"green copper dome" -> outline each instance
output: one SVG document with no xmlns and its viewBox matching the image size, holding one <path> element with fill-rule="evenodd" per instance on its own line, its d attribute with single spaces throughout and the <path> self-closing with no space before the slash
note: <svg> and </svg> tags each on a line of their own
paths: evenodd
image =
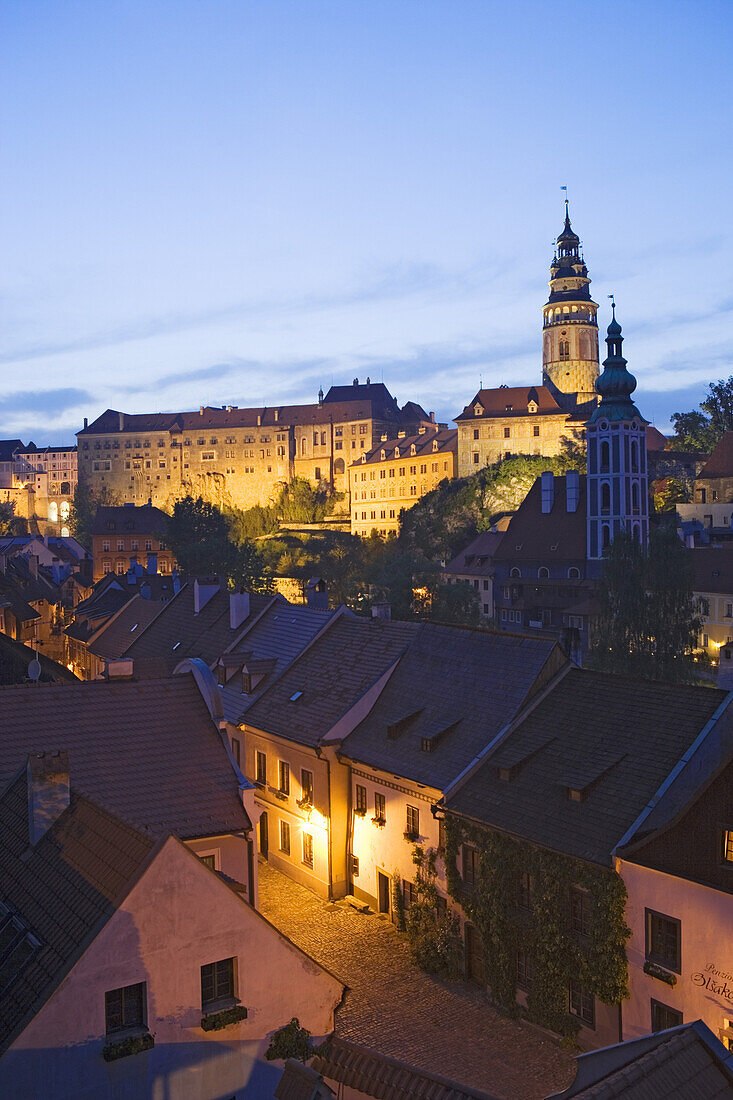
<svg viewBox="0 0 733 1100">
<path fill-rule="evenodd" d="M 627 370 L 627 362 L 622 354 L 622 329 L 615 317 L 615 302 L 612 320 L 608 327 L 606 340 L 608 352 L 602 371 L 595 383 L 595 389 L 601 399 L 598 405 L 589 419 L 589 423 L 597 423 L 600 419 L 613 420 L 629 420 L 636 418 L 645 422 L 632 400 L 631 395 L 637 387 L 636 378 Z"/>
</svg>

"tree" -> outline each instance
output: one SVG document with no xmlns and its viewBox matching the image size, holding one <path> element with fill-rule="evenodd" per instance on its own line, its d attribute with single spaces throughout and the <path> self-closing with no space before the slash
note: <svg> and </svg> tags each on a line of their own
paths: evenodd
<svg viewBox="0 0 733 1100">
<path fill-rule="evenodd" d="M 168 519 L 166 539 L 177 561 L 180 571 L 187 576 L 216 575 L 226 579 L 234 586 L 255 590 L 266 587 L 264 560 L 259 550 L 250 542 L 234 543 L 230 537 L 230 528 L 227 518 L 216 506 L 200 497 L 195 499 L 189 496 L 175 502 L 173 513 Z"/>
<path fill-rule="evenodd" d="M 95 491 L 86 483 L 79 481 L 76 486 L 70 511 L 68 525 L 71 533 L 81 545 L 90 550 L 92 546 L 92 534 L 94 521 L 98 508 L 105 506 L 116 506 L 119 502 L 118 496 L 105 486 Z"/>
<path fill-rule="evenodd" d="M 446 909 L 441 913 L 438 909 L 438 891 L 436 885 L 436 854 L 433 848 L 426 850 L 417 845 L 413 848 L 414 880 L 414 896 L 411 906 L 406 910 L 405 923 L 413 958 L 420 967 L 430 973 L 455 977 L 460 973 L 463 955 L 458 919 Z"/>
<path fill-rule="evenodd" d="M 300 1026 L 298 1018 L 294 1017 L 288 1024 L 276 1031 L 271 1040 L 265 1055 L 267 1060 L 284 1060 L 291 1058 L 307 1063 L 320 1049 L 313 1044 L 310 1031 L 306 1028 Z"/>
<path fill-rule="evenodd" d="M 656 479 L 651 486 L 655 510 L 659 513 L 673 512 L 677 505 L 688 502 L 688 496 L 680 480 L 674 477 Z"/>
<path fill-rule="evenodd" d="M 7 537 L 20 536 L 28 534 L 28 523 L 26 519 L 15 515 L 15 501 L 9 501 L 5 502 L 0 502 L 0 536 Z"/>
<path fill-rule="evenodd" d="M 672 445 L 674 449 L 698 450 L 710 453 L 725 432 L 733 430 L 733 375 L 726 381 L 722 379 L 709 384 L 707 395 L 700 404 L 701 412 L 693 411 L 673 414 L 671 418 L 675 429 Z"/>
<path fill-rule="evenodd" d="M 700 625 L 694 602 L 692 568 L 689 554 L 672 525 L 664 525 L 651 531 L 648 553 L 630 533 L 622 532 L 615 537 L 604 560 L 601 587 L 601 613 L 597 640 L 591 656 L 592 666 L 603 670 L 646 678 L 682 682 L 693 682 L 696 678 L 692 656 Z"/>
</svg>

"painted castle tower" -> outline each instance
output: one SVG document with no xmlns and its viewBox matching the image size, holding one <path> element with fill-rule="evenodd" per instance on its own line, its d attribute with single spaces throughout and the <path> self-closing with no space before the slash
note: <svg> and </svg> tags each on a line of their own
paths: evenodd
<svg viewBox="0 0 733 1100">
<path fill-rule="evenodd" d="M 637 385 L 622 355 L 622 329 L 616 319 L 614 303 L 612 320 L 608 327 L 606 339 L 608 354 L 594 388 L 601 400 L 587 422 L 587 500 L 588 514 L 587 551 L 589 559 L 599 559 L 620 529 L 629 531 L 646 546 L 649 532 L 646 432 L 647 424 L 630 397 Z"/>
<path fill-rule="evenodd" d="M 565 199 L 565 222 L 563 230 L 557 240 L 556 252 L 550 268 L 550 294 L 543 308 L 543 384 L 547 386 L 561 407 L 570 409 L 596 400 L 595 383 L 599 373 L 598 330 L 596 316 L 598 306 L 590 297 L 590 279 L 580 248 L 580 239 L 572 229 L 569 217 L 568 203 Z"/>
</svg>

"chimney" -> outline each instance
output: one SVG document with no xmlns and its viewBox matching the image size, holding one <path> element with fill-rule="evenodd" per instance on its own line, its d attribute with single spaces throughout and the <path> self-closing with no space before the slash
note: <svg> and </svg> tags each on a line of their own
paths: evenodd
<svg viewBox="0 0 733 1100">
<path fill-rule="evenodd" d="M 105 679 L 109 680 L 118 679 L 129 679 L 133 676 L 134 668 L 134 661 L 130 658 L 119 658 L 117 659 L 108 659 L 105 663 Z"/>
<path fill-rule="evenodd" d="M 151 574 L 157 574 L 158 570 L 158 562 L 157 553 L 147 553 L 147 572 Z"/>
<path fill-rule="evenodd" d="M 124 412 L 119 412 L 119 431 L 122 432 L 124 431 L 124 424 L 125 416 Z"/>
<path fill-rule="evenodd" d="M 236 630 L 243 624 L 250 614 L 250 595 L 246 592 L 243 591 L 235 593 L 230 593 L 229 601 L 230 603 L 230 630 Z"/>
<path fill-rule="evenodd" d="M 29 555 L 28 560 L 29 572 L 31 577 L 36 578 L 38 577 L 38 568 L 39 560 L 37 555 Z"/>
<path fill-rule="evenodd" d="M 569 470 L 566 475 L 566 491 L 567 513 L 575 513 L 578 508 L 580 487 L 579 482 L 579 472 L 575 470 Z"/>
<path fill-rule="evenodd" d="M 68 807 L 70 800 L 69 765 L 68 754 L 64 749 L 55 753 L 33 753 L 28 756 L 27 773 L 29 836 L 31 846 L 35 845 Z"/>
<path fill-rule="evenodd" d="M 430 410 L 429 414 L 429 418 L 432 423 L 435 423 L 435 412 Z"/>
<path fill-rule="evenodd" d="M 370 378 L 371 377 L 367 376 L 366 381 L 366 385 L 369 386 L 370 384 Z"/>
<path fill-rule="evenodd" d="M 219 583 L 214 577 L 201 583 L 198 579 L 194 579 L 194 614 L 198 615 L 212 598 L 216 595 L 219 590 Z"/>
<path fill-rule="evenodd" d="M 554 475 L 552 471 L 544 471 L 541 475 L 541 508 L 542 514 L 549 514 L 552 509 L 554 501 Z"/>
<path fill-rule="evenodd" d="M 719 649 L 719 661 L 717 679 L 717 688 L 727 691 L 733 691 L 733 644 L 729 643 Z"/>
<path fill-rule="evenodd" d="M 328 610 L 328 597 L 327 586 L 325 582 L 322 578 L 314 577 L 309 580 L 306 587 L 306 603 L 309 608 L 315 610 Z"/>
<path fill-rule="evenodd" d="M 372 604 L 371 612 L 374 619 L 391 620 L 391 604 L 387 602 L 378 602 Z"/>
<path fill-rule="evenodd" d="M 199 411 L 201 416 L 203 416 L 204 412 L 204 406 L 200 406 L 200 410 Z"/>
<path fill-rule="evenodd" d="M 88 426 L 88 418 L 86 417 L 84 417 L 83 424 L 85 430 Z"/>
<path fill-rule="evenodd" d="M 358 377 L 353 379 L 353 386 L 356 387 L 359 385 Z"/>
</svg>

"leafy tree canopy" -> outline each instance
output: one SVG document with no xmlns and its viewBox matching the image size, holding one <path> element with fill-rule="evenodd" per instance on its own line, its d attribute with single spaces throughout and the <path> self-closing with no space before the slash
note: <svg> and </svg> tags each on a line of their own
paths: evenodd
<svg viewBox="0 0 733 1100">
<path fill-rule="evenodd" d="M 247 509 L 230 508 L 227 513 L 233 538 L 237 541 L 254 538 L 276 532 L 282 523 L 309 524 L 322 522 L 327 516 L 333 513 L 336 503 L 342 499 L 342 494 L 334 493 L 324 486 L 313 487 L 307 479 L 296 477 L 289 482 L 283 483 L 276 498 L 269 505 L 257 505 Z"/>
<path fill-rule="evenodd" d="M 9 501 L 7 502 L 0 502 L 0 536 L 5 537 L 9 537 L 20 536 L 28 534 L 28 523 L 26 519 L 15 515 L 15 501 Z"/>
<path fill-rule="evenodd" d="M 227 579 L 231 585 L 257 591 L 267 586 L 265 563 L 261 552 L 250 542 L 235 543 L 231 538 L 228 519 L 215 505 L 201 498 L 186 497 L 175 502 L 172 515 L 168 519 L 166 539 L 178 563 L 180 571 L 187 576 L 214 574 Z"/>
<path fill-rule="evenodd" d="M 105 506 L 115 506 L 119 504 L 119 499 L 116 494 L 103 485 L 99 490 L 94 490 L 87 484 L 79 480 L 76 486 L 70 512 L 68 525 L 70 532 L 87 550 L 91 551 L 93 523 L 98 508 Z"/>
<path fill-rule="evenodd" d="M 674 425 L 675 432 L 671 445 L 676 450 L 697 450 L 709 453 L 719 441 L 725 431 L 733 431 L 733 375 L 726 381 L 722 379 L 709 384 L 707 395 L 700 404 L 700 410 L 673 414 L 671 418 Z"/>
</svg>

